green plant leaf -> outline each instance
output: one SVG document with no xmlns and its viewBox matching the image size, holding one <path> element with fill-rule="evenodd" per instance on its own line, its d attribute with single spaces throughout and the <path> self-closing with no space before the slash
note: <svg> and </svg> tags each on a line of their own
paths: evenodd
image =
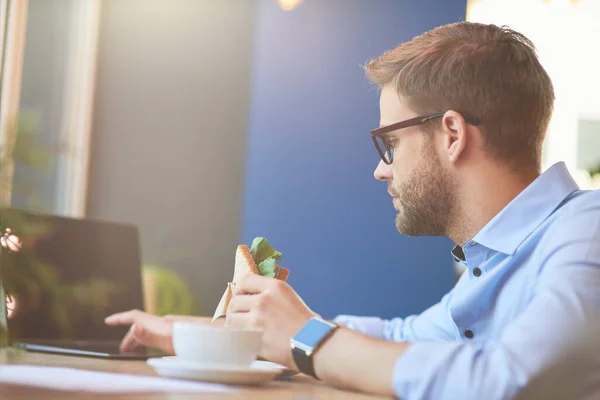
<svg viewBox="0 0 600 400">
<path fill-rule="evenodd" d="M 201 315 L 201 311 L 192 292 L 184 278 L 172 269 L 153 265 L 143 265 L 144 274 L 154 277 L 156 287 L 154 293 L 154 298 L 149 299 L 155 308 L 156 314 L 161 316 L 169 314 L 186 315 Z"/>
<path fill-rule="evenodd" d="M 599 163 L 594 167 L 590 168 L 588 172 L 589 172 L 592 177 L 597 174 L 600 174 L 600 163 Z"/>
</svg>

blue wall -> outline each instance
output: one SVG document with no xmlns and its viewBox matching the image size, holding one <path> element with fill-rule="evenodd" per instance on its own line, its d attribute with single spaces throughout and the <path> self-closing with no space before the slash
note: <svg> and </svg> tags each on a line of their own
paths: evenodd
<svg viewBox="0 0 600 400">
<path fill-rule="evenodd" d="M 378 182 L 371 175 L 379 160 L 368 131 L 379 124 L 378 91 L 365 79 L 361 64 L 433 27 L 465 19 L 466 0 L 413 1 L 403 0 L 345 0 L 307 1 L 291 12 L 282 12 L 273 0 L 263 0 L 259 4 L 254 53 L 253 90 L 246 162 L 245 196 L 241 241 L 249 244 L 254 236 L 266 236 L 284 255 L 283 264 L 291 269 L 290 282 L 311 308 L 329 318 L 341 313 L 390 317 L 419 312 L 437 301 L 453 285 L 454 275 L 450 253 L 452 244 L 447 238 L 409 238 L 397 233 L 394 224 L 395 213 L 384 183 Z"/>
</svg>

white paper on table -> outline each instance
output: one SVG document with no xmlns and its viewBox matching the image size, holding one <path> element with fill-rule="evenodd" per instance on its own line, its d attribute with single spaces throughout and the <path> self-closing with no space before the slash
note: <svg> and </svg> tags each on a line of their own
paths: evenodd
<svg viewBox="0 0 600 400">
<path fill-rule="evenodd" d="M 141 393 L 160 392 L 183 393 L 214 392 L 234 392 L 234 388 L 220 384 L 180 380 L 167 378 L 117 373 L 113 373 L 58 367 L 22 365 L 0 365 L 0 383 L 40 387 L 44 388 L 67 391 L 82 391 L 106 393 Z"/>
</svg>

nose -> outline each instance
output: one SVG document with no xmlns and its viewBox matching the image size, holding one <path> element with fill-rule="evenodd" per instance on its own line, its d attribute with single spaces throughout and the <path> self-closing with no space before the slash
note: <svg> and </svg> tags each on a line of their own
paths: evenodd
<svg viewBox="0 0 600 400">
<path fill-rule="evenodd" d="M 382 181 L 386 181 L 391 179 L 392 177 L 392 170 L 391 165 L 389 165 L 383 162 L 383 160 L 380 160 L 374 172 L 374 176 L 376 180 Z"/>
</svg>

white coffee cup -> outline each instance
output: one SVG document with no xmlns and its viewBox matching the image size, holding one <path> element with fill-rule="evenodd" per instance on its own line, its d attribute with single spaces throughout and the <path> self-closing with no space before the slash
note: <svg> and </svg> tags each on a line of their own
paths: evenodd
<svg viewBox="0 0 600 400">
<path fill-rule="evenodd" d="M 178 321 L 173 324 L 173 346 L 177 358 L 186 361 L 206 365 L 214 365 L 240 367 L 248 367 L 256 358 L 259 352 L 263 331 L 254 329 L 243 329 L 219 327 L 195 323 Z"/>
</svg>

